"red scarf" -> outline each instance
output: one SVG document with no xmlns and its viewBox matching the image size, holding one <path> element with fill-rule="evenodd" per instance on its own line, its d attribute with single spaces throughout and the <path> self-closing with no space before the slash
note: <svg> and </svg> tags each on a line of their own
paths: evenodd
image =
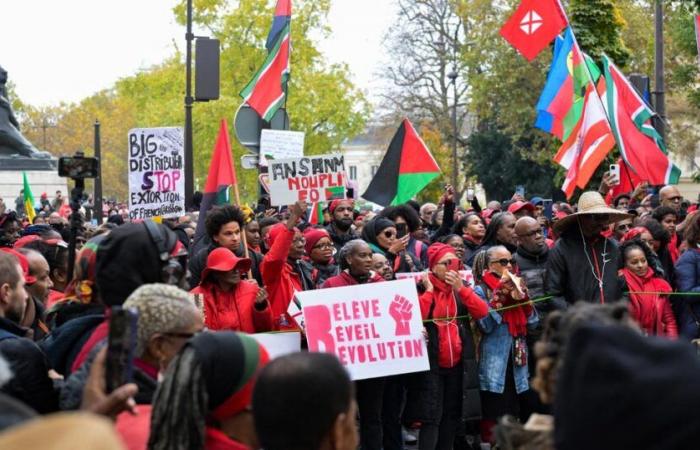
<svg viewBox="0 0 700 450">
<path fill-rule="evenodd" d="M 476 240 L 470 235 L 464 234 L 463 237 L 464 240 L 472 242 L 473 244 L 480 245 L 481 243 L 481 242 Z"/>
<path fill-rule="evenodd" d="M 678 237 L 677 233 L 674 233 L 671 238 L 670 242 L 668 243 L 667 248 L 671 257 L 673 263 L 676 263 L 680 256 L 680 252 L 678 244 Z"/>
<path fill-rule="evenodd" d="M 673 292 L 670 286 L 666 281 L 661 278 L 656 276 L 651 268 L 648 268 L 646 274 L 642 277 L 638 276 L 628 269 L 624 267 L 621 271 L 624 277 L 630 292 L 630 303 L 629 307 L 631 315 L 640 325 L 643 329 L 651 334 L 661 334 L 662 329 L 658 330 L 658 324 L 662 323 L 656 304 L 663 294 L 655 294 L 660 292 L 665 293 Z M 635 294 L 632 292 L 653 292 L 654 294 Z"/>
<path fill-rule="evenodd" d="M 525 336 L 527 332 L 527 318 L 531 312 L 531 305 L 524 303 L 529 300 L 527 296 L 520 300 L 514 299 L 511 294 L 503 289 L 501 279 L 496 275 L 488 271 L 483 274 L 483 281 L 493 293 L 493 298 L 489 303 L 490 307 L 494 309 L 520 304 L 522 306 L 512 308 L 498 312 L 502 317 L 504 322 L 508 325 L 509 333 L 514 337 L 521 336 Z"/>
</svg>

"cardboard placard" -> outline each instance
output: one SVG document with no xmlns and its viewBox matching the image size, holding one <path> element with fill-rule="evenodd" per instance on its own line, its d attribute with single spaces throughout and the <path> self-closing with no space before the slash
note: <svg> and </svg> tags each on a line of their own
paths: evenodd
<svg viewBox="0 0 700 450">
<path fill-rule="evenodd" d="M 334 353 L 349 372 L 353 380 L 358 380 L 430 370 L 426 344 L 422 333 L 423 327 L 416 286 L 411 279 L 308 291 L 297 293 L 303 309 L 309 351 Z"/>
<path fill-rule="evenodd" d="M 305 132 L 263 129 L 261 133 L 260 144 L 260 160 L 263 165 L 267 164 L 267 158 L 276 159 L 298 158 L 304 156 L 304 144 Z"/>
<path fill-rule="evenodd" d="M 283 333 L 261 333 L 251 334 L 250 336 L 257 340 L 267 351 L 271 360 L 281 356 L 301 351 L 301 332 L 285 332 Z"/>
<path fill-rule="evenodd" d="M 346 192 L 345 156 L 337 154 L 319 156 L 292 158 L 269 161 L 269 167 L 268 171 L 271 202 L 271 206 L 283 206 L 292 204 L 298 201 L 321 202 L 345 198 Z"/>
<path fill-rule="evenodd" d="M 164 127 L 162 128 L 151 128 L 131 129 L 128 134 L 128 146 L 129 214 L 131 219 L 147 219 L 157 217 L 179 217 L 185 212 L 184 147 L 183 129 L 179 127 Z"/>
</svg>

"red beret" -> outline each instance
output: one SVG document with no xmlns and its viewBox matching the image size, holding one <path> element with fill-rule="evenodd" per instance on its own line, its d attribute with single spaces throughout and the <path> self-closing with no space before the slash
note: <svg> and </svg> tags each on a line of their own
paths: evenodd
<svg viewBox="0 0 700 450">
<path fill-rule="evenodd" d="M 342 202 L 348 202 L 352 208 L 353 206 L 354 208 L 354 201 L 351 199 L 337 199 L 331 201 L 328 207 L 328 210 L 332 215 L 334 211 Z"/>
<path fill-rule="evenodd" d="M 29 285 L 33 284 L 38 280 L 33 276 L 29 275 L 29 264 L 26 256 L 20 253 L 13 249 L 7 248 L 0 248 L 0 251 L 13 255 L 18 261 L 20 265 L 25 279 L 25 283 Z"/>
</svg>

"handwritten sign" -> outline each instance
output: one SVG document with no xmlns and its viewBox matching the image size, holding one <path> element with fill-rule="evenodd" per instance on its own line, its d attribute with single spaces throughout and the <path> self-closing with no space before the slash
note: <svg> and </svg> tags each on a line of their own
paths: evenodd
<svg viewBox="0 0 700 450">
<path fill-rule="evenodd" d="M 409 280 L 382 282 L 336 288 L 305 291 L 297 294 L 302 305 L 309 351 L 334 353 L 350 373 L 353 380 L 357 380 L 430 370 L 426 344 L 422 334 L 423 327 L 415 284 Z"/>
<path fill-rule="evenodd" d="M 177 217 L 183 214 L 185 209 L 184 194 L 184 141 L 182 128 L 176 127 L 154 128 L 133 129 L 128 132 L 129 204 L 129 215 L 131 219 L 146 219 L 159 216 L 164 217 Z"/>
<path fill-rule="evenodd" d="M 297 158 L 303 156 L 305 132 L 292 131 L 272 130 L 266 129 L 261 131 L 260 148 L 260 154 L 263 156 L 269 156 L 275 159 Z"/>
<path fill-rule="evenodd" d="M 319 202 L 345 198 L 346 192 L 346 177 L 344 156 L 332 154 L 320 156 L 292 158 L 270 161 L 268 172 L 270 179 L 269 186 L 272 206 L 290 205 L 298 201 Z"/>
</svg>

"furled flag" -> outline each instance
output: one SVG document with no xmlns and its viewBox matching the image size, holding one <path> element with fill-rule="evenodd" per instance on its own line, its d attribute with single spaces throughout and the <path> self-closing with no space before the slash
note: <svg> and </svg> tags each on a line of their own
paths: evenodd
<svg viewBox="0 0 700 450">
<path fill-rule="evenodd" d="M 290 41 L 290 26 L 288 22 L 278 34 L 277 39 L 263 64 L 240 94 L 244 101 L 260 115 L 265 121 L 269 122 L 280 107 L 284 104 L 287 88 L 287 82 L 289 75 Z"/>
<path fill-rule="evenodd" d="M 266 46 L 268 52 L 271 52 L 280 33 L 291 21 L 291 11 L 292 9 L 291 0 L 278 0 L 276 6 L 272 26 L 268 35 Z"/>
<path fill-rule="evenodd" d="M 34 207 L 35 203 L 33 195 L 27 177 L 26 172 L 23 172 L 23 201 L 25 209 L 26 216 L 28 217 L 30 223 L 33 223 L 36 213 Z"/>
<path fill-rule="evenodd" d="M 562 37 L 558 37 L 555 43 L 553 59 L 546 83 L 537 105 L 538 114 L 535 126 L 554 135 L 565 142 L 580 119 L 583 108 L 584 87 L 588 84 L 590 78 L 595 84 L 600 76 L 600 71 L 592 59 L 584 53 L 581 59 L 581 51 L 575 50 L 575 39 L 569 26 Z M 580 65 L 584 59 L 587 66 Z M 588 74 L 584 71 L 588 68 Z"/>
<path fill-rule="evenodd" d="M 581 118 L 572 131 L 569 137 L 563 144 L 553 160 L 567 169 L 567 175 L 562 188 L 568 199 L 572 196 L 577 186 L 583 190 L 600 164 L 615 145 L 615 140 L 612 132 L 601 100 L 594 88 L 593 84 L 589 82 L 586 87 Z M 574 51 L 578 50 L 576 45 Z"/>
<path fill-rule="evenodd" d="M 568 23 L 560 4 L 559 0 L 523 0 L 515 12 L 500 30 L 500 34 L 527 59 L 531 61 L 566 27 Z"/>
<path fill-rule="evenodd" d="M 623 74 L 605 54 L 603 58 L 604 70 L 604 77 L 600 81 L 598 86 L 620 154 L 628 168 L 635 174 L 637 178 L 652 185 L 671 184 L 677 184 L 681 174 L 680 170 L 670 161 L 662 138 L 651 124 L 651 119 L 654 113 L 646 104 Z"/>
<path fill-rule="evenodd" d="M 209 172 L 205 186 L 201 203 L 199 217 L 195 233 L 195 248 L 202 248 L 198 244 L 202 237 L 206 236 L 205 229 L 205 222 L 206 214 L 213 206 L 218 205 L 226 204 L 230 202 L 229 188 L 237 183 L 237 179 L 233 162 L 227 120 L 221 119 L 220 128 L 210 163 Z"/>
<path fill-rule="evenodd" d="M 404 119 L 398 130 L 394 136 L 384 157 L 376 173 L 362 197 L 377 204 L 384 206 L 401 204 L 411 199 L 440 174 L 440 169 L 429 150 L 408 119 Z"/>
<path fill-rule="evenodd" d="M 322 225 L 324 221 L 323 212 L 323 203 L 319 202 L 315 202 L 317 203 L 312 203 L 310 210 L 309 219 L 309 224 L 314 225 Z"/>
</svg>

